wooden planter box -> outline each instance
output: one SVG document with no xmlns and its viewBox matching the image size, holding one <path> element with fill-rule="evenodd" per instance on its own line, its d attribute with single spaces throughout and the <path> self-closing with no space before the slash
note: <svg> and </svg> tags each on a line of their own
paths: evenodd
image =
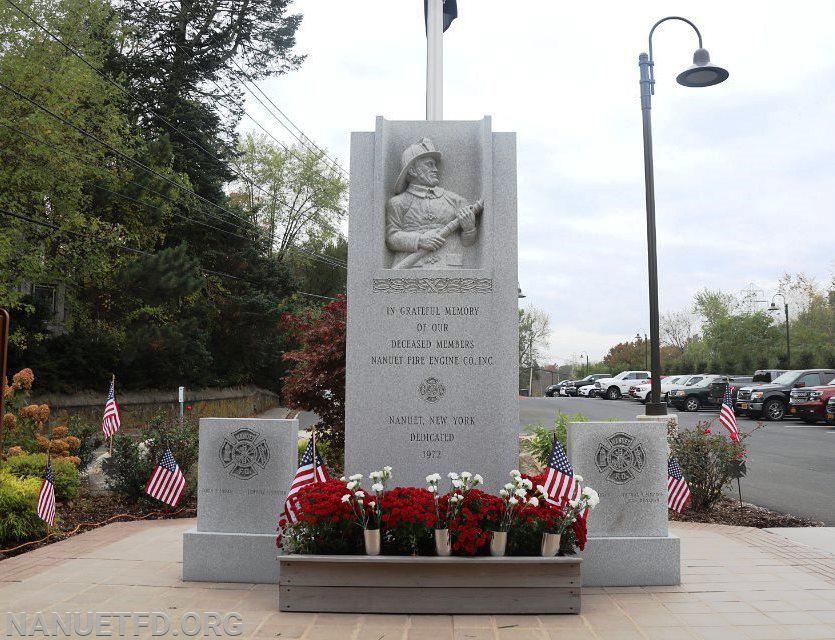
<svg viewBox="0 0 835 640">
<path fill-rule="evenodd" d="M 279 555 L 279 605 L 280 611 L 313 612 L 435 614 L 534 614 L 579 613 L 581 606 L 581 588 L 580 559 L 576 557 L 478 557 L 474 558 L 448 557 Z"/>
</svg>

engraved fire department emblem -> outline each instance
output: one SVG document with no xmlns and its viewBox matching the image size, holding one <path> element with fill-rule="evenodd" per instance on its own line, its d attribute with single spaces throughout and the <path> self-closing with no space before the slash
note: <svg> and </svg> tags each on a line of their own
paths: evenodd
<svg viewBox="0 0 835 640">
<path fill-rule="evenodd" d="M 269 448 L 263 437 L 257 432 L 249 428 L 242 428 L 227 436 L 219 450 L 219 458 L 224 468 L 228 469 L 230 476 L 246 480 L 255 477 L 259 471 L 265 469 L 270 457 Z"/>
<path fill-rule="evenodd" d="M 636 442 L 636 438 L 626 433 L 616 433 L 603 441 L 599 445 L 595 461 L 598 469 L 607 479 L 616 484 L 626 484 L 633 480 L 644 468 L 646 459 L 644 451 L 640 442 Z"/>
<path fill-rule="evenodd" d="M 421 398 L 427 402 L 434 403 L 444 397 L 446 390 L 444 385 L 436 378 L 430 377 L 425 380 L 419 385 L 418 392 Z"/>
</svg>

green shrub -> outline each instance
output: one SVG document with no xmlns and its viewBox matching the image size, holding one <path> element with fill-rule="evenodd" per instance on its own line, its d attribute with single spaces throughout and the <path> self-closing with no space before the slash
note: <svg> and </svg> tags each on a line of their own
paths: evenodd
<svg viewBox="0 0 835 640">
<path fill-rule="evenodd" d="M 61 458 L 52 458 L 52 467 L 55 490 L 56 500 L 61 501 L 70 500 L 77 495 L 80 483 L 78 468 L 68 460 Z M 32 478 L 42 479 L 46 464 L 47 456 L 41 453 L 9 457 L 2 467 L 11 474 L 21 479 Z"/>
<path fill-rule="evenodd" d="M 70 435 L 78 438 L 81 443 L 80 447 L 71 453 L 81 459 L 77 470 L 82 471 L 88 468 L 95 458 L 95 451 L 103 442 L 103 437 L 100 425 L 91 424 L 84 421 L 76 416 L 71 416 L 68 420 L 67 425 Z"/>
<path fill-rule="evenodd" d="M 142 429 L 137 441 L 120 431 L 115 434 L 113 441 L 113 457 L 105 460 L 103 467 L 108 487 L 125 500 L 134 503 L 143 498 L 154 500 L 144 494 L 144 488 L 154 468 L 166 448 L 170 449 L 179 467 L 187 477 L 187 485 L 180 500 L 186 499 L 196 491 L 196 474 L 190 473 L 198 459 L 198 426 L 195 419 L 188 417 L 181 424 L 178 419 L 173 419 L 161 412 L 149 421 L 148 426 Z"/>
<path fill-rule="evenodd" d="M 41 481 L 34 477 L 21 479 L 4 470 L 0 470 L 0 544 L 5 545 L 12 542 L 33 539 L 46 533 L 47 525 L 37 515 L 36 510 Z"/>
<path fill-rule="evenodd" d="M 553 428 L 547 428 L 540 424 L 529 424 L 524 427 L 523 432 L 530 437 L 523 440 L 521 446 L 523 451 L 531 455 L 541 467 L 545 466 L 551 451 L 555 437 L 566 447 L 567 425 L 571 422 L 587 422 L 588 418 L 581 413 L 566 414 L 559 411 L 555 417 Z"/>
<path fill-rule="evenodd" d="M 690 506 L 696 510 L 705 510 L 711 508 L 722 495 L 724 488 L 740 474 L 740 467 L 744 466 L 746 450 L 743 441 L 751 434 L 740 432 L 741 442 L 732 442 L 724 432 L 717 434 L 713 434 L 710 422 L 699 422 L 693 429 L 681 430 L 671 435 L 669 441 L 672 456 L 676 458 L 690 487 L 691 495 Z"/>
</svg>

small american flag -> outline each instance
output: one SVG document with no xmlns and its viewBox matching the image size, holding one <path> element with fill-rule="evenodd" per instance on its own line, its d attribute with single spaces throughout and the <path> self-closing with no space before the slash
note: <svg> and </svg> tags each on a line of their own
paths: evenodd
<svg viewBox="0 0 835 640">
<path fill-rule="evenodd" d="M 105 438 L 111 437 L 119 428 L 121 423 L 119 410 L 115 398 L 115 380 L 112 378 L 106 403 L 104 409 L 104 413 L 102 425 L 102 430 Z"/>
<path fill-rule="evenodd" d="M 283 528 L 289 522 L 295 523 L 298 519 L 298 513 L 296 512 L 297 500 L 295 496 L 302 488 L 310 484 L 327 481 L 329 477 L 323 461 L 315 449 L 313 438 L 311 438 L 301 458 L 300 465 L 293 480 L 285 502 L 283 513 L 279 517 L 279 526 Z"/>
<path fill-rule="evenodd" d="M 145 493 L 173 507 L 177 506 L 186 484 L 184 476 L 177 464 L 170 450 L 166 449 L 145 487 Z"/>
<path fill-rule="evenodd" d="M 686 481 L 683 476 L 683 472 L 679 464 L 675 458 L 668 459 L 668 507 L 678 513 L 682 512 L 690 498 L 690 490 Z"/>
<path fill-rule="evenodd" d="M 37 515 L 50 526 L 54 525 L 55 507 L 55 496 L 54 483 L 51 463 L 51 459 L 48 459 L 44 473 L 43 480 L 40 488 L 37 506 Z"/>
<path fill-rule="evenodd" d="M 720 410 L 719 419 L 720 423 L 728 430 L 730 439 L 735 442 L 739 442 L 740 440 L 736 417 L 734 412 L 732 395 L 731 390 L 731 386 L 729 383 L 726 387 L 722 405 Z"/>
<path fill-rule="evenodd" d="M 574 476 L 574 471 L 559 440 L 555 438 L 547 464 L 548 468 L 544 486 L 548 494 L 547 501 L 560 505 L 573 498 L 579 489 Z"/>
</svg>

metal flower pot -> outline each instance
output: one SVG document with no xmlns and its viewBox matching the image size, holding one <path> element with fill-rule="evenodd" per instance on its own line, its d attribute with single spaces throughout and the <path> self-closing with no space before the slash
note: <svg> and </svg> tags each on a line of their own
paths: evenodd
<svg viewBox="0 0 835 640">
<path fill-rule="evenodd" d="M 451 555 L 451 539 L 449 529 L 435 529 L 434 532 L 435 548 L 437 556 L 446 557 Z"/>
<path fill-rule="evenodd" d="M 375 556 L 380 555 L 381 543 L 381 533 L 380 529 L 364 529 L 364 535 L 365 551 L 367 556 Z"/>
<path fill-rule="evenodd" d="M 541 550 L 540 555 L 543 557 L 554 557 L 559 552 L 561 538 L 561 534 L 547 533 L 543 533 L 541 543 Z"/>
<path fill-rule="evenodd" d="M 507 536 L 507 531 L 491 531 L 490 552 L 491 556 L 497 557 L 506 556 Z"/>
</svg>

